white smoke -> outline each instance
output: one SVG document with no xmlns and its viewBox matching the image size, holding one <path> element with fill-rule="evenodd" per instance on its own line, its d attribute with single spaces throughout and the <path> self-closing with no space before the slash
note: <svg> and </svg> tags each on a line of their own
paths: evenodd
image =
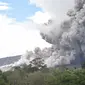
<svg viewBox="0 0 85 85">
<path fill-rule="evenodd" d="M 0 70 L 4 72 L 7 71 L 12 70 L 12 65 L 14 64 L 11 64 L 9 65 L 2 66 L 1 65 Z"/>
<path fill-rule="evenodd" d="M 0 70 L 4 71 L 13 70 L 13 67 L 24 65 L 24 64 L 29 65 L 31 60 L 35 59 L 34 58 L 34 55 L 32 51 L 26 51 L 21 57 L 19 60 L 11 64 L 2 66 L 1 65 Z"/>
</svg>

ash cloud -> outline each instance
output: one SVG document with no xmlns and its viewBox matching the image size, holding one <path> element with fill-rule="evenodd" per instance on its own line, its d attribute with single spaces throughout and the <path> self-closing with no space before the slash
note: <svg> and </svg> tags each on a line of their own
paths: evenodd
<svg viewBox="0 0 85 85">
<path fill-rule="evenodd" d="M 54 20 L 52 19 L 50 24 L 49 22 L 49 20 L 47 24 L 42 25 L 43 30 L 44 29 L 46 29 L 49 31 L 43 32 L 45 31 L 41 31 L 41 35 L 43 39 L 47 42 L 52 44 L 54 49 L 54 47 L 56 48 L 52 54 L 46 61 L 49 66 L 52 66 L 65 64 L 69 64 L 71 60 L 74 60 L 76 58 L 81 57 L 79 56 L 84 57 L 85 55 L 85 0 L 75 0 L 75 5 L 73 9 L 74 10 L 71 10 L 68 12 L 67 13 L 69 17 L 69 19 L 64 21 L 59 25 L 57 24 L 56 20 Z"/>
<path fill-rule="evenodd" d="M 38 48 L 35 49 L 33 53 L 32 51 L 26 53 L 23 58 L 23 55 L 21 59 L 18 63 L 19 66 L 22 63 L 20 62 L 30 64 L 28 63 L 33 59 L 37 57 L 40 57 L 44 59 L 46 64 L 47 64 L 48 67 L 53 67 L 57 65 L 71 64 L 70 63 L 70 61 L 76 59 L 74 58 L 85 57 L 85 0 L 75 0 L 75 5 L 73 9 L 68 10 L 67 14 L 69 18 L 62 18 L 61 16 L 61 19 L 58 23 L 58 21 L 57 17 L 60 17 L 58 16 L 57 15 L 57 10 L 58 10 L 55 3 L 54 2 L 58 3 L 59 0 L 30 0 L 32 4 L 33 3 L 37 3 L 35 4 L 40 7 L 45 11 L 49 13 L 50 13 L 50 14 L 52 18 L 52 19 L 47 22 L 49 23 L 46 23 L 39 25 L 40 30 L 40 34 L 43 39 L 47 42 L 53 45 L 52 46 L 52 47 L 42 49 L 42 50 Z M 71 0 L 65 0 L 65 5 L 68 2 L 73 1 Z M 60 5 L 64 4 L 64 0 L 60 0 L 60 1 L 62 4 Z M 69 7 L 65 7 L 66 11 L 68 8 Z M 54 14 L 56 18 L 52 17 Z M 62 23 L 60 24 L 59 22 L 62 21 L 64 22 L 60 22 Z M 63 19 L 65 19 L 67 20 L 63 21 Z M 64 15 L 65 15 L 64 11 L 63 14 Z M 63 5 L 62 8 L 63 10 Z M 15 65 L 17 64 L 16 62 Z M 24 59 L 24 62 L 23 61 Z M 30 61 L 27 61 L 28 60 Z"/>
</svg>

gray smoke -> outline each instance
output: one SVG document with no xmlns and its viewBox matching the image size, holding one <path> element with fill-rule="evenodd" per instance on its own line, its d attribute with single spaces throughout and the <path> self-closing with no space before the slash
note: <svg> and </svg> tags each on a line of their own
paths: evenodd
<svg viewBox="0 0 85 85">
<path fill-rule="evenodd" d="M 75 0 L 75 6 L 73 10 L 71 10 L 67 13 L 70 18 L 70 19 L 67 20 L 63 22 L 58 26 L 56 21 L 55 23 L 56 19 L 55 21 L 53 20 L 52 19 L 50 24 L 48 21 L 48 24 L 44 24 L 44 27 L 43 25 L 41 26 L 45 28 L 43 29 L 48 29 L 50 30 L 46 32 L 48 33 L 41 31 L 41 35 L 43 39 L 47 42 L 52 44 L 54 49 L 55 48 L 56 48 L 52 54 L 46 61 L 49 66 L 52 66 L 64 64 L 69 64 L 71 60 L 73 60 L 76 58 L 74 57 L 85 56 L 85 0 Z"/>
</svg>

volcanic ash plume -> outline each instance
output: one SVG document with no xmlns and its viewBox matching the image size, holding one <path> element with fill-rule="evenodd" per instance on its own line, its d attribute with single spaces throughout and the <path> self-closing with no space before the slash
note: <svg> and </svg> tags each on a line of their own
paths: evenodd
<svg viewBox="0 0 85 85">
<path fill-rule="evenodd" d="M 58 26 L 56 21 L 55 23 L 56 20 L 51 20 L 51 23 L 47 22 L 49 23 L 45 24 L 41 26 L 44 27 L 44 29 L 48 29 L 50 30 L 46 32 L 42 31 L 40 32 L 42 33 L 40 33 L 43 39 L 47 42 L 52 44 L 53 45 L 53 49 L 55 49 L 50 56 L 46 61 L 46 63 L 50 66 L 52 66 L 64 64 L 69 64 L 71 60 L 74 60 L 75 58 L 79 58 L 80 56 L 83 57 L 85 56 L 85 0 L 75 0 L 75 6 L 73 10 L 71 10 L 67 13 L 70 18 L 67 20 L 63 22 Z"/>
</svg>

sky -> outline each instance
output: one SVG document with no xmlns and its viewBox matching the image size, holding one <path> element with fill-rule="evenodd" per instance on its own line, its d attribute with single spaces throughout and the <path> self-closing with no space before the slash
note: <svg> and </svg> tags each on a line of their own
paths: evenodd
<svg viewBox="0 0 85 85">
<path fill-rule="evenodd" d="M 45 47 L 49 47 L 50 45 L 50 44 L 44 41 L 41 37 L 39 33 L 38 24 L 44 24 L 42 23 L 46 22 L 53 17 L 57 19 L 57 23 L 59 23 L 68 17 L 66 16 L 65 16 L 68 9 L 72 8 L 74 4 L 73 5 L 73 0 L 42 0 L 0 0 L 0 58 L 5 57 L 11 56 L 13 55 L 24 54 L 26 50 L 32 50 L 36 47 L 44 48 Z"/>
</svg>

